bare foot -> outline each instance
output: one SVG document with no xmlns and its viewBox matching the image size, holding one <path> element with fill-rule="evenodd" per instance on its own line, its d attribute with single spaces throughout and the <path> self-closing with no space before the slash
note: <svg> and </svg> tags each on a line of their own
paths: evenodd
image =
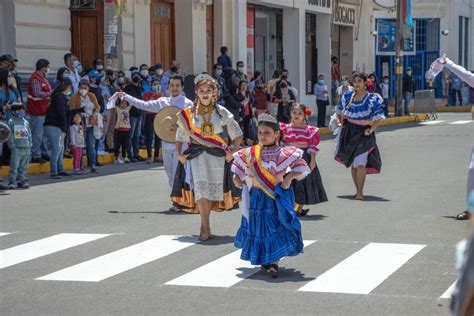
<svg viewBox="0 0 474 316">
<path fill-rule="evenodd" d="M 211 239 L 212 239 L 213 236 L 212 235 L 202 234 L 199 236 L 199 240 L 202 241 L 207 241 Z"/>
<path fill-rule="evenodd" d="M 355 198 L 355 200 L 364 200 L 364 196 L 362 195 L 357 195 L 353 198 Z"/>
</svg>

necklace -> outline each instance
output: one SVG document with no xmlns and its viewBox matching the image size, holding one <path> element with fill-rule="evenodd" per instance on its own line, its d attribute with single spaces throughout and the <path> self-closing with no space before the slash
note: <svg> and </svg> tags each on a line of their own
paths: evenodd
<svg viewBox="0 0 474 316">
<path fill-rule="evenodd" d="M 198 111 L 199 115 L 201 115 L 203 120 L 201 127 L 202 132 L 203 136 L 209 137 L 213 135 L 214 133 L 214 125 L 211 120 L 212 119 L 212 115 L 214 108 L 213 104 L 206 107 L 204 105 L 202 109 L 202 104 L 199 104 Z M 205 109 L 206 111 L 203 110 Z"/>
</svg>

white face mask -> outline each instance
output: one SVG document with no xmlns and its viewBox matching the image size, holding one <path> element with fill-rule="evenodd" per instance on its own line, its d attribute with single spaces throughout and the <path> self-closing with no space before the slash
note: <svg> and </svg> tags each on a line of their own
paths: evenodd
<svg viewBox="0 0 474 316">
<path fill-rule="evenodd" d="M 242 73 L 246 72 L 245 71 L 245 67 L 239 67 L 239 71 Z"/>
<path fill-rule="evenodd" d="M 103 65 L 97 65 L 96 68 L 96 70 L 103 70 L 104 69 Z"/>
<path fill-rule="evenodd" d="M 216 76 L 221 76 L 222 74 L 222 70 L 220 69 L 216 69 Z"/>
<path fill-rule="evenodd" d="M 158 69 L 157 72 L 158 75 L 162 75 L 163 73 L 163 69 Z"/>
<path fill-rule="evenodd" d="M 144 70 L 146 69 L 142 70 L 141 70 L 140 74 L 144 77 L 147 77 L 149 73 L 148 70 Z"/>
<path fill-rule="evenodd" d="M 84 97 L 85 96 L 88 94 L 88 89 L 80 89 L 79 91 L 80 95 Z"/>
<path fill-rule="evenodd" d="M 156 93 L 160 91 L 160 86 L 158 85 L 153 85 L 152 87 L 152 91 Z"/>
<path fill-rule="evenodd" d="M 48 69 L 47 67 L 45 74 L 45 75 L 49 73 L 50 71 L 49 67 Z"/>
<path fill-rule="evenodd" d="M 14 84 L 15 80 L 15 78 L 13 77 L 8 77 L 7 82 L 8 80 L 8 85 L 10 86 Z"/>
</svg>

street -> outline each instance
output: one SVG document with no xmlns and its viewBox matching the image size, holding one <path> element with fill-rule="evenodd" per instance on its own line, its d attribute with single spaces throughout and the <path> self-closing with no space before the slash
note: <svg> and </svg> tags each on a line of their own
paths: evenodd
<svg viewBox="0 0 474 316">
<path fill-rule="evenodd" d="M 455 245 L 464 235 L 466 222 L 453 219 L 465 207 L 467 170 L 474 137 L 474 124 L 469 113 L 442 113 L 437 121 L 380 127 L 376 132 L 383 163 L 381 174 L 366 177 L 365 201 L 351 200 L 355 191 L 349 171 L 333 160 L 334 143 L 331 136 L 323 136 L 317 160 L 330 202 L 312 206 L 308 216 L 301 219 L 306 248 L 303 254 L 282 260 L 279 277 L 273 279 L 238 258 L 241 253 L 232 245 L 241 217 L 240 210 L 211 214 L 211 228 L 216 238 L 204 243 L 198 242 L 200 215 L 170 212 L 169 192 L 165 171 L 161 165 L 134 164 L 104 166 L 97 174 L 52 181 L 47 174 L 30 176 L 31 189 L 7 191 L 0 196 L 0 314 L 5 315 L 101 315 L 179 314 L 212 315 L 234 314 L 273 315 L 277 314 L 338 315 L 449 315 L 450 300 L 443 297 L 455 280 L 454 255 Z"/>
</svg>

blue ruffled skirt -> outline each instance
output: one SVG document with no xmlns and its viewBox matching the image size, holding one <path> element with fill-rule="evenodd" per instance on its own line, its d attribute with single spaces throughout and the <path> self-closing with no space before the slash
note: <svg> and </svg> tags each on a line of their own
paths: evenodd
<svg viewBox="0 0 474 316">
<path fill-rule="evenodd" d="M 266 265 L 279 260 L 284 257 L 297 255 L 303 252 L 303 240 L 301 230 L 301 225 L 293 209 L 294 205 L 294 195 L 292 189 L 283 190 L 279 183 L 276 189 L 276 199 L 274 200 L 269 197 L 260 189 L 252 188 L 250 191 L 250 200 L 249 221 L 242 215 L 241 225 L 236 235 L 234 246 L 242 249 L 241 259 L 248 261 L 255 265 Z"/>
</svg>

